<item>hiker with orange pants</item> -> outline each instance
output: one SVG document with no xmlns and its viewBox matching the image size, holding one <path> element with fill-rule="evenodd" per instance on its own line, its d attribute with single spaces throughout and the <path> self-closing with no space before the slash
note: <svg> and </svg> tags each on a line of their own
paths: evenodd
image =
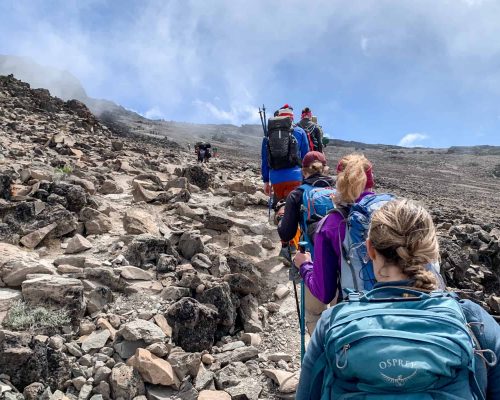
<svg viewBox="0 0 500 400">
<path fill-rule="evenodd" d="M 301 128 L 293 125 L 293 108 L 286 104 L 279 109 L 277 117 L 270 118 L 268 124 L 268 131 L 262 142 L 261 155 L 261 167 L 262 177 L 264 184 L 264 192 L 269 195 L 274 194 L 273 203 L 274 207 L 280 200 L 284 200 L 292 190 L 301 185 L 302 181 L 301 161 L 308 152 L 309 148 L 308 140 L 305 131 Z"/>
</svg>

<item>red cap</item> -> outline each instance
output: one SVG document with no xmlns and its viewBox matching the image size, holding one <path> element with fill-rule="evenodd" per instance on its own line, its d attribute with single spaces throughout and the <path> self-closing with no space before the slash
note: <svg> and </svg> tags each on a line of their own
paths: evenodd
<svg viewBox="0 0 500 400">
<path fill-rule="evenodd" d="M 302 161 L 302 166 L 307 168 L 311 166 L 315 161 L 319 161 L 320 162 L 324 165 L 328 164 L 327 163 L 325 156 L 323 153 L 316 151 L 309 151 L 305 156 Z"/>
</svg>

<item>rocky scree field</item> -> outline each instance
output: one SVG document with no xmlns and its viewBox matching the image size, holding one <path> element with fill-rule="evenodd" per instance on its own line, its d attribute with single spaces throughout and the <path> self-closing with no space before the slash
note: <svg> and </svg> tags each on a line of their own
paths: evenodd
<svg viewBox="0 0 500 400">
<path fill-rule="evenodd" d="M 0 321 L 0 398 L 10 399 L 252 399 L 294 398 L 299 368 L 299 333 L 295 305 L 287 268 L 278 260 L 279 242 L 275 229 L 268 223 L 267 198 L 261 191 L 258 155 L 242 158 L 236 150 L 206 165 L 196 165 L 193 155 L 183 151 L 173 142 L 151 137 L 121 137 L 97 120 L 81 102 L 55 99 L 46 90 L 33 89 L 9 75 L 0 77 Z M 432 153 L 427 150 L 394 150 L 370 148 L 364 152 L 374 162 L 379 188 L 424 201 L 432 212 L 438 226 L 442 250 L 442 264 L 449 286 L 462 289 L 465 295 L 484 305 L 493 315 L 500 315 L 500 234 L 497 209 L 499 182 L 493 171 L 500 162 L 498 157 Z M 330 162 L 353 149 L 332 147 L 326 151 Z"/>
</svg>

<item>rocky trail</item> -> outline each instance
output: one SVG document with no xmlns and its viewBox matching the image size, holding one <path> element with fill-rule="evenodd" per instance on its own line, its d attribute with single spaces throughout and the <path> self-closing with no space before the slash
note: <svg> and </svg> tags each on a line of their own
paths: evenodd
<svg viewBox="0 0 500 400">
<path fill-rule="evenodd" d="M 41 89 L 34 90 L 12 77 L 0 77 L 0 323 L 0 399 L 58 400 L 143 399 L 294 399 L 300 362 L 300 338 L 292 286 L 288 280 L 288 271 L 279 258 L 279 241 L 274 227 L 268 221 L 267 197 L 262 193 L 257 159 L 235 149 L 204 165 L 196 165 L 194 156 L 170 141 L 119 136 L 96 119 L 80 101 L 63 102 Z M 442 250 L 442 265 L 449 287 L 458 288 L 496 315 L 500 315 L 500 229 L 498 207 L 499 180 L 489 173 L 500 161 L 499 157 L 466 160 L 458 155 L 397 153 L 372 150 L 365 152 L 376 163 L 381 188 L 424 201 L 431 210 L 438 225 Z M 331 161 L 349 149 L 329 148 L 328 155 Z M 432 167 L 432 160 L 443 160 L 439 170 Z M 423 185 L 420 173 L 429 175 Z"/>
<path fill-rule="evenodd" d="M 97 121 L 81 102 L 63 102 L 10 77 L 0 77 L 0 316 L 4 327 L 0 331 L 0 386 L 3 399 L 77 399 L 140 399 L 143 395 L 150 399 L 247 399 L 293 397 L 298 371 L 298 328 L 294 299 L 289 293 L 288 271 L 277 257 L 279 242 L 274 228 L 268 223 L 267 197 L 259 190 L 257 163 L 216 159 L 208 165 L 196 165 L 194 157 L 167 142 L 118 137 Z"/>
</svg>

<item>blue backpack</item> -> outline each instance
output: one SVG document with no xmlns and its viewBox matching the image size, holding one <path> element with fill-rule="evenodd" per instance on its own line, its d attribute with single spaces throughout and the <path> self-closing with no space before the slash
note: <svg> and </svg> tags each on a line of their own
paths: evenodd
<svg viewBox="0 0 500 400">
<path fill-rule="evenodd" d="M 474 356 L 477 351 L 473 336 L 467 325 L 466 319 L 459 303 L 450 293 L 436 291 L 429 294 L 407 288 L 383 287 L 364 293 L 350 293 L 347 301 L 339 304 L 332 311 L 323 344 L 325 350 L 320 358 L 314 364 L 308 399 L 393 400 L 459 399 L 466 400 L 485 399 L 474 377 Z"/>
<path fill-rule="evenodd" d="M 301 240 L 302 240 L 308 243 L 308 249 L 311 253 L 311 256 L 314 257 L 314 238 L 316 231 L 318 225 L 323 218 L 335 208 L 335 205 L 332 199 L 332 195 L 336 193 L 335 189 L 331 187 L 319 187 L 308 184 L 302 184 L 300 187 L 303 191 L 301 210 L 301 217 L 299 221 L 302 234 Z M 319 180 L 314 183 L 321 181 Z"/>
<path fill-rule="evenodd" d="M 340 212 L 345 219 L 346 225 L 346 234 L 344 240 L 341 245 L 342 258 L 341 263 L 340 285 L 342 289 L 351 289 L 356 291 L 371 290 L 376 282 L 371 261 L 367 258 L 366 241 L 372 213 L 389 201 L 396 198 L 390 194 L 375 194 L 365 196 L 361 201 L 352 205 L 348 209 L 336 208 L 334 212 Z"/>
</svg>

